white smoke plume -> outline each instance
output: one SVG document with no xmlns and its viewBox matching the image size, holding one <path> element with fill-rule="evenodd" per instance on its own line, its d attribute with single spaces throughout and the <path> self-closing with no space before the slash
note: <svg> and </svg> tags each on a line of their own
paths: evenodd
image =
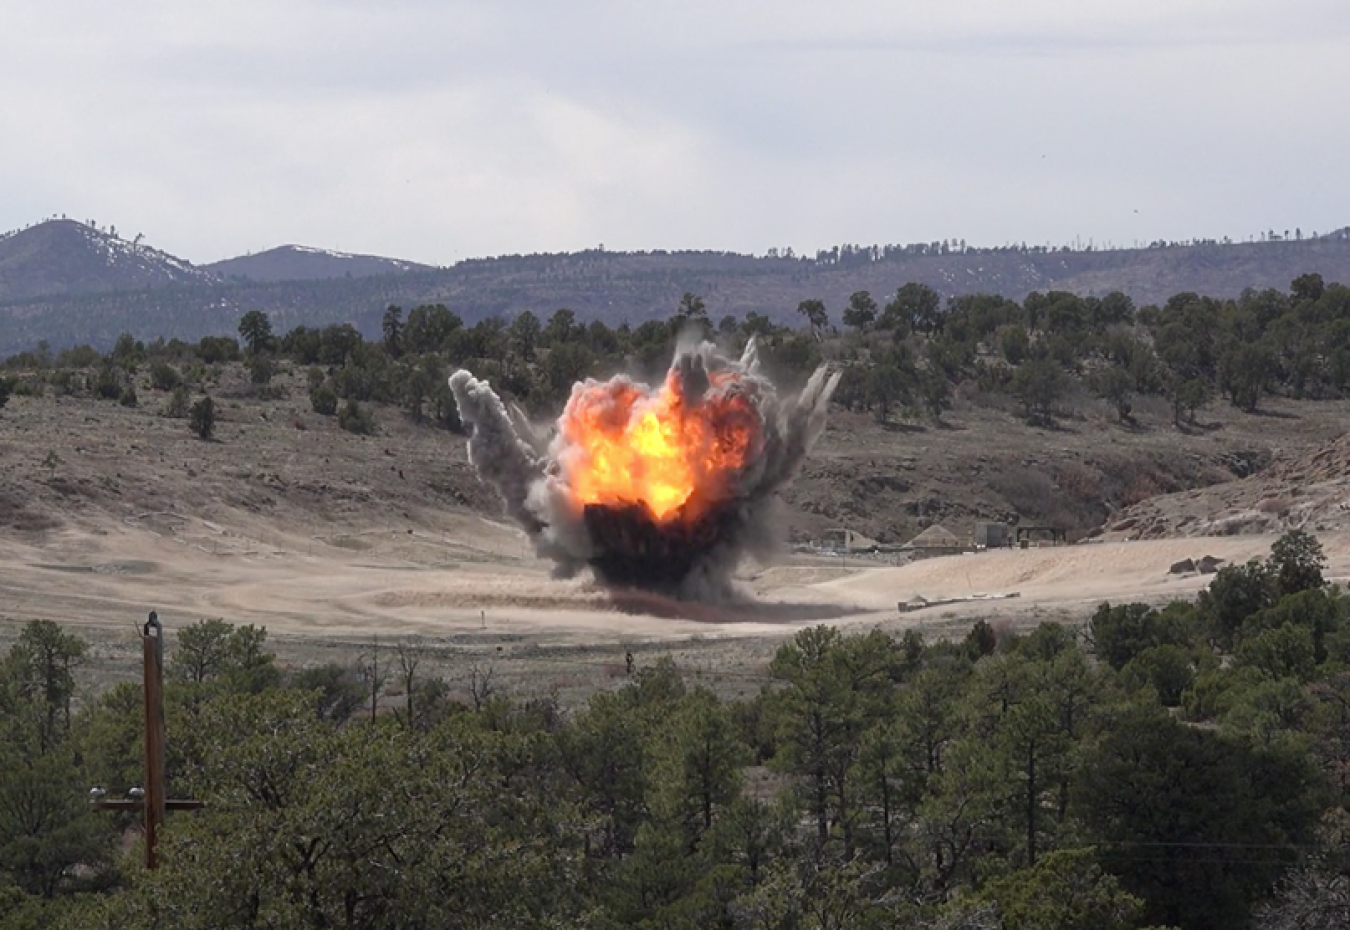
<svg viewBox="0 0 1350 930">
<path fill-rule="evenodd" d="M 725 357 L 709 342 L 678 347 L 666 383 L 690 410 L 731 398 L 737 412 L 754 420 L 744 426 L 753 438 L 743 461 L 729 474 L 718 474 L 699 487 L 700 503 L 689 519 L 661 523 L 638 501 L 583 505 L 575 484 L 577 461 L 584 455 L 563 428 L 570 414 L 582 403 L 598 417 L 627 415 L 624 398 L 655 396 L 657 389 L 620 375 L 604 383 L 590 379 L 576 385 L 552 440 L 535 432 L 518 409 L 507 407 L 489 385 L 462 369 L 449 380 L 463 422 L 471 428 L 468 456 L 480 479 L 494 487 L 505 503 L 506 513 L 527 531 L 540 555 L 554 561 L 559 575 L 569 577 L 589 568 L 604 585 L 651 590 L 692 600 L 724 600 L 735 596 L 730 580 L 743 555 L 767 556 L 779 543 L 774 516 L 778 492 L 793 479 L 824 427 L 827 406 L 840 377 L 820 367 L 796 396 L 782 397 L 761 370 L 753 339 L 739 360 Z M 613 414 L 604 405 L 613 398 Z"/>
</svg>

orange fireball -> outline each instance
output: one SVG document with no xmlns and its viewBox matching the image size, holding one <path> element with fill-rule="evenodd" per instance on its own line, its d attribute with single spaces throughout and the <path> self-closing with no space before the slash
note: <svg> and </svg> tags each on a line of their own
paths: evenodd
<svg viewBox="0 0 1350 930">
<path fill-rule="evenodd" d="M 761 420 L 751 397 L 752 385 L 734 373 L 720 372 L 712 375 L 708 389 L 701 397 L 688 397 L 674 371 L 657 391 L 618 377 L 607 382 L 589 381 L 576 387 L 560 421 L 561 453 L 557 459 L 575 504 L 644 505 L 657 523 L 696 519 L 706 507 L 726 497 L 761 437 Z"/>
</svg>

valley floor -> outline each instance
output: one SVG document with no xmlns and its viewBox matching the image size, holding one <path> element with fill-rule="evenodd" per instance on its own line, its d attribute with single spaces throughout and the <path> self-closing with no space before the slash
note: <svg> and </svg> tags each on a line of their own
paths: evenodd
<svg viewBox="0 0 1350 930">
<path fill-rule="evenodd" d="M 28 618 L 49 618 L 74 626 L 96 645 L 93 661 L 105 682 L 137 678 L 137 626 L 153 608 L 170 631 L 207 617 L 265 626 L 280 659 L 288 665 L 353 661 L 379 647 L 414 646 L 425 656 L 427 669 L 462 685 L 472 675 L 492 674 L 510 693 L 577 698 L 626 675 L 625 653 L 632 651 L 641 663 L 668 654 L 722 691 L 741 692 L 767 679 L 766 666 L 779 642 L 802 627 L 821 622 L 894 631 L 917 627 L 928 637 L 961 636 L 978 617 L 1018 630 L 1048 619 L 1081 623 L 1101 600 L 1160 602 L 1193 595 L 1209 578 L 1168 574 L 1172 562 L 1209 555 L 1231 562 L 1267 555 L 1273 536 L 1210 537 L 1002 550 L 935 558 L 898 566 L 863 558 L 786 557 L 779 565 L 743 567 L 740 580 L 747 600 L 729 605 L 684 604 L 643 594 L 614 595 L 585 580 L 555 580 L 516 531 L 473 514 L 440 515 L 440 529 L 384 527 L 334 534 L 320 525 L 223 524 L 169 514 L 150 514 L 101 527 L 67 528 L 30 541 L 6 539 L 0 547 L 0 641 L 10 641 Z M 1323 537 L 1333 578 L 1350 577 L 1350 532 Z M 919 597 L 939 601 L 1016 592 L 1015 599 L 959 601 L 901 613 L 897 604 Z"/>
<path fill-rule="evenodd" d="M 75 625 L 91 641 L 100 683 L 138 677 L 137 629 L 153 608 L 171 631 L 206 618 L 263 625 L 282 663 L 349 662 L 400 646 L 420 650 L 427 671 L 460 686 L 488 674 L 512 693 L 574 699 L 626 677 L 628 651 L 638 665 L 667 654 L 725 693 L 741 693 L 767 679 L 767 663 L 782 640 L 811 623 L 923 630 L 926 636 L 963 636 L 977 617 L 1023 629 L 1046 619 L 1081 623 L 1101 600 L 1161 602 L 1194 594 L 1208 578 L 1168 574 L 1172 562 L 1209 555 L 1231 562 L 1264 556 L 1284 522 L 1309 527 L 1326 547 L 1332 578 L 1350 577 L 1350 522 L 1339 518 L 1340 487 L 1328 483 L 1342 459 L 1316 459 L 1350 425 L 1350 402 L 1289 404 L 1281 416 L 1240 416 L 1191 436 L 1159 422 L 1135 432 L 1087 417 L 1049 435 L 1002 412 L 961 401 L 941 428 L 890 430 L 861 415 L 834 414 L 820 445 L 788 495 L 785 531 L 801 540 L 841 526 L 896 542 L 930 520 L 967 533 L 974 519 L 1005 513 L 1062 526 L 1106 507 L 1108 489 L 1133 482 L 1154 510 L 1110 525 L 1155 528 L 1164 538 L 952 556 L 898 566 L 867 558 L 785 557 L 779 564 L 742 566 L 743 603 L 709 606 L 607 592 L 582 579 L 555 580 L 518 531 L 492 518 L 501 505 L 468 469 L 462 437 L 411 422 L 395 408 L 378 408 L 378 434 L 356 437 L 309 410 L 299 370 L 277 376 L 282 396 L 262 400 L 238 367 L 224 369 L 212 387 L 221 409 L 214 442 L 200 442 L 181 420 L 163 416 L 164 396 L 147 388 L 142 406 L 127 408 L 81 396 L 13 397 L 0 418 L 0 648 L 34 617 Z M 1267 535 L 1173 538 L 1199 524 L 1187 515 L 1242 513 L 1274 513 Z M 1016 592 L 1016 599 L 951 602 L 903 614 L 897 604 L 920 598 L 937 601 Z M 1327 487 L 1322 496 L 1295 493 L 1315 477 Z M 1219 483 L 1248 467 L 1261 471 L 1246 482 Z M 1273 491 L 1258 485 L 1272 458 Z M 1046 512 L 1012 507 L 1021 494 Z M 1273 496 L 1295 502 L 1280 511 L 1264 505 Z M 1310 509 L 1298 502 L 1315 498 L 1337 504 Z M 1182 494 L 1152 497 L 1175 486 Z"/>
</svg>

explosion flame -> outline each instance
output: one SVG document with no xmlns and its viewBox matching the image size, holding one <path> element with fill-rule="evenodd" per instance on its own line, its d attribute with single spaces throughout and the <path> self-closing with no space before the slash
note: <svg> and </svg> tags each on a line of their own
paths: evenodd
<svg viewBox="0 0 1350 930">
<path fill-rule="evenodd" d="M 574 392 L 561 418 L 558 429 L 564 441 L 559 462 L 576 501 L 582 504 L 644 505 L 659 524 L 696 517 L 686 508 L 699 490 L 698 507 L 725 495 L 734 478 L 745 466 L 761 436 L 761 425 L 751 399 L 754 383 L 737 373 L 718 373 L 704 397 L 686 397 L 683 382 L 672 372 L 658 392 L 646 393 L 637 385 L 622 381 L 588 382 Z"/>
<path fill-rule="evenodd" d="M 775 545 L 772 515 L 777 492 L 790 481 L 823 428 L 826 407 L 839 378 L 820 368 L 797 397 L 783 401 L 760 370 L 753 340 L 739 361 L 727 359 L 710 343 L 679 347 L 665 380 L 655 388 L 623 376 L 577 383 L 549 441 L 538 436 L 517 408 L 508 408 L 487 384 L 461 369 L 449 380 L 463 420 L 473 428 L 468 453 L 479 476 L 498 490 L 509 514 L 530 534 L 540 555 L 552 559 L 563 577 L 588 568 L 605 584 L 643 588 L 687 598 L 724 599 L 732 595 L 730 577 L 743 554 L 764 554 Z"/>
</svg>

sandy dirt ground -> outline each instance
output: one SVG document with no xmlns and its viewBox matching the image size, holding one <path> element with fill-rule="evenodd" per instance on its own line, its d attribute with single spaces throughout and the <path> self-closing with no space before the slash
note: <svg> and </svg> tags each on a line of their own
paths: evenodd
<svg viewBox="0 0 1350 930">
<path fill-rule="evenodd" d="M 208 379 L 220 413 L 215 440 L 203 443 L 163 410 L 167 397 L 140 378 L 141 407 L 55 393 L 12 397 L 0 418 L 0 651 L 31 618 L 48 618 L 81 629 L 100 685 L 138 677 L 138 625 L 155 609 L 172 633 L 206 617 L 265 626 L 279 663 L 294 668 L 321 662 L 352 664 L 404 648 L 418 648 L 426 673 L 441 676 L 458 691 L 491 673 L 515 696 L 539 694 L 574 701 L 626 679 L 630 651 L 636 667 L 670 656 L 692 677 L 732 696 L 760 687 L 775 649 L 798 629 L 819 622 L 896 632 L 916 626 L 929 638 L 963 636 L 978 617 L 1020 630 L 1046 619 L 1081 623 L 1101 600 L 1161 602 L 1195 593 L 1208 579 L 1167 574 L 1173 561 L 1210 555 L 1232 562 L 1267 554 L 1273 534 L 1176 539 L 1179 520 L 1161 521 L 1161 539 L 954 556 L 898 566 L 866 558 L 786 557 L 776 564 L 742 566 L 743 603 L 700 606 L 602 590 L 584 580 L 554 580 L 517 531 L 496 519 L 502 505 L 468 466 L 462 437 L 415 424 L 394 408 L 377 409 L 378 434 L 355 437 L 309 409 L 305 371 L 288 366 L 264 398 L 238 365 L 213 368 Z M 838 412 L 787 498 L 784 537 L 803 541 L 843 527 L 895 543 L 932 521 L 965 535 L 977 519 L 1025 520 L 1063 527 L 1092 523 L 1117 504 L 1176 488 L 1196 488 L 1262 466 L 1280 449 L 1310 454 L 1279 472 L 1280 496 L 1344 467 L 1322 447 L 1350 427 L 1350 405 L 1302 402 L 1272 416 L 1248 417 L 1229 411 L 1196 435 L 1177 433 L 1165 408 L 1144 419 L 1150 426 L 1126 432 L 1094 410 L 1052 432 L 1022 426 L 1012 413 L 958 399 L 941 427 L 879 426 L 866 415 Z M 1350 522 L 1312 520 L 1338 578 L 1350 577 Z M 1017 599 L 948 603 L 902 614 L 896 605 L 919 596 L 935 601 L 1016 592 Z M 1222 517 L 1229 503 L 1191 489 L 1185 510 Z M 1339 487 L 1323 496 L 1340 507 Z"/>
<path fill-rule="evenodd" d="M 1011 629 L 1027 629 L 1044 620 L 1081 623 L 1101 600 L 1162 602 L 1195 594 L 1209 579 L 1168 574 L 1172 562 L 1209 555 L 1231 562 L 1267 555 L 1273 537 L 1253 536 L 1103 543 L 942 557 L 896 566 L 861 558 L 787 557 L 776 566 L 746 566 L 740 575 L 746 602 L 727 605 L 682 604 L 644 594 L 616 595 L 583 580 L 557 580 L 528 552 L 519 532 L 467 512 L 419 515 L 417 527 L 334 530 L 331 525 L 279 527 L 263 519 L 225 524 L 171 514 L 143 514 L 93 529 L 65 529 L 28 541 L 9 539 L 0 544 L 0 648 L 13 639 L 26 619 L 48 618 L 76 627 L 90 643 L 96 691 L 112 682 L 138 679 L 138 625 L 153 608 L 171 632 L 206 617 L 263 625 L 283 667 L 368 661 L 377 647 L 391 667 L 398 647 L 418 649 L 424 675 L 440 676 L 466 701 L 473 684 L 490 675 L 500 693 L 526 698 L 548 696 L 573 706 L 595 691 L 626 681 L 629 652 L 639 667 L 664 656 L 674 659 L 691 679 L 728 696 L 748 696 L 769 680 L 768 663 L 783 640 L 805 626 L 825 622 L 852 628 L 920 629 L 926 638 L 961 637 L 979 617 Z M 1350 577 L 1350 534 L 1323 537 L 1334 578 Z M 897 603 L 919 596 L 934 600 L 1017 592 L 1015 599 L 950 603 L 901 614 Z M 392 682 L 384 700 L 396 707 L 399 692 Z"/>
<path fill-rule="evenodd" d="M 814 586 L 816 591 L 828 592 L 857 605 L 877 610 L 894 609 L 896 600 L 921 597 L 930 600 L 1016 593 L 1017 598 L 932 606 L 903 616 L 923 619 L 935 616 L 1024 618 L 1055 615 L 1057 619 L 1084 619 L 1101 601 L 1161 603 L 1180 598 L 1189 598 L 1209 583 L 1210 577 L 1196 573 L 1170 574 L 1171 564 L 1208 555 L 1232 564 L 1267 556 L 1275 535 L 1262 536 L 1206 537 L 1130 542 L 1107 542 L 1024 550 L 1008 549 L 930 559 L 894 568 L 871 569 Z M 1350 574 L 1350 533 L 1322 538 L 1333 577 L 1342 578 Z"/>
<path fill-rule="evenodd" d="M 990 551 L 889 566 L 864 558 L 828 559 L 793 556 L 772 567 L 746 566 L 740 575 L 747 601 L 728 605 L 683 604 L 648 595 L 610 593 L 585 580 L 552 579 L 547 565 L 528 555 L 522 536 L 509 527 L 466 513 L 443 518 L 441 531 L 378 529 L 323 535 L 266 524 L 228 526 L 182 516 L 145 514 L 96 531 L 65 530 L 35 542 L 0 542 L 0 614 L 15 621 L 44 616 L 80 626 L 111 628 L 134 624 L 153 608 L 171 628 L 208 617 L 265 625 L 273 635 L 431 637 L 487 633 L 557 643 L 587 644 L 708 638 L 783 636 L 817 621 L 900 627 L 946 618 L 1003 617 L 1015 621 L 1047 616 L 1081 617 L 1103 600 L 1159 602 L 1192 595 L 1208 581 L 1205 576 L 1168 574 L 1172 562 L 1209 555 L 1234 563 L 1268 554 L 1271 536 L 1210 537 Z M 1323 537 L 1334 578 L 1350 575 L 1350 533 Z M 901 614 L 896 605 L 917 597 L 934 600 L 1017 593 L 1016 599 L 947 604 Z"/>
<path fill-rule="evenodd" d="M 103 532 L 63 531 L 32 545 L 10 540 L 0 544 L 0 612 L 11 618 L 51 617 L 81 627 L 103 627 L 134 623 L 153 608 L 170 628 L 210 616 L 266 626 L 273 635 L 428 637 L 487 632 L 565 642 L 586 642 L 724 635 L 756 636 L 806 623 L 874 612 L 869 608 L 816 592 L 811 577 L 834 577 L 843 569 L 783 566 L 760 574 L 773 579 L 759 586 L 747 577 L 747 592 L 757 586 L 764 594 L 734 605 L 685 604 L 642 593 L 612 593 L 582 579 L 560 580 L 550 576 L 548 565 L 530 556 L 521 533 L 470 514 L 451 520 L 445 531 L 372 529 L 324 535 L 289 533 L 265 526 L 230 527 L 192 518 L 149 515 Z M 793 587 L 794 598 L 775 595 L 785 582 Z"/>
</svg>

